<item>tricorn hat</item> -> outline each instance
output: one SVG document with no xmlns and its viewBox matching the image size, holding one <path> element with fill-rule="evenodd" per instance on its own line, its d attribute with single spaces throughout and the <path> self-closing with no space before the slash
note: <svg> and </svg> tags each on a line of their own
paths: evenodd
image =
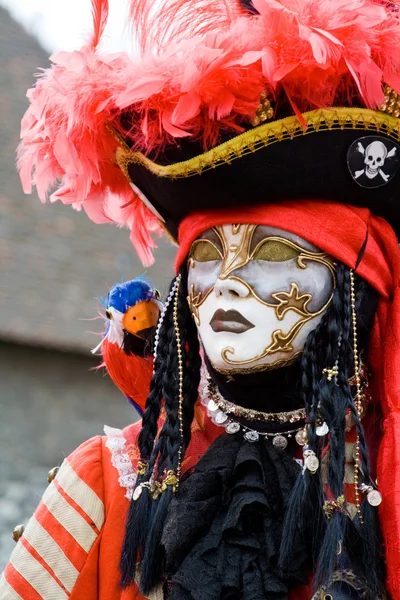
<svg viewBox="0 0 400 600">
<path fill-rule="evenodd" d="M 151 263 L 152 233 L 166 230 L 175 240 L 181 220 L 194 211 L 294 199 L 324 199 L 367 207 L 388 220 L 400 232 L 400 172 L 400 25 L 398 3 L 374 0 L 190 0 L 132 1 L 130 15 L 138 48 L 135 59 L 124 53 L 109 55 L 101 53 L 100 42 L 108 16 L 108 0 L 93 0 L 94 33 L 82 50 L 52 56 L 53 66 L 41 74 L 35 88 L 28 93 L 31 104 L 23 120 L 19 165 L 25 192 L 35 183 L 43 202 L 51 188 L 58 187 L 51 197 L 84 209 L 95 222 L 113 221 L 131 228 L 131 239 L 145 264 Z"/>
</svg>

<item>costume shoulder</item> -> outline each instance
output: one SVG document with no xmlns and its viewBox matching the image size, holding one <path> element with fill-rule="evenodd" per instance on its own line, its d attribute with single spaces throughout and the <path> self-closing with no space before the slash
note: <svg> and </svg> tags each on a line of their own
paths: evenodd
<svg viewBox="0 0 400 600">
<path fill-rule="evenodd" d="M 64 460 L 55 477 L 47 488 L 37 509 L 27 525 L 12 554 L 0 581 L 0 599 L 5 600 L 32 600 L 49 599 L 53 600 L 74 599 L 77 582 L 85 572 L 97 572 L 93 566 L 97 561 L 98 547 L 105 518 L 103 465 L 103 440 L 100 435 L 84 443 Z M 87 592 L 79 597 L 88 600 L 97 598 L 97 577 L 92 576 L 85 586 Z"/>
<path fill-rule="evenodd" d="M 0 579 L 0 599 L 5 600 L 118 600 L 129 597 L 134 593 L 135 600 L 143 599 L 136 589 L 121 590 L 119 586 L 119 560 L 127 511 L 136 480 L 137 445 L 136 440 L 141 426 L 140 422 L 121 430 L 109 427 L 105 427 L 106 436 L 97 436 L 84 443 L 65 459 L 53 480 L 48 486 L 38 507 L 23 532 Z"/>
</svg>

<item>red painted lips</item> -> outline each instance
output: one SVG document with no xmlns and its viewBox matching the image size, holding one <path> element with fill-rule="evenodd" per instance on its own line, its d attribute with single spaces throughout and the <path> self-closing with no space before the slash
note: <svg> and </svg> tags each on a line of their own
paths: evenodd
<svg viewBox="0 0 400 600">
<path fill-rule="evenodd" d="M 230 310 L 226 311 L 222 309 L 218 309 L 214 314 L 210 322 L 210 325 L 214 332 L 229 332 L 239 334 L 255 327 L 252 323 L 245 318 L 242 314 L 235 310 Z"/>
</svg>

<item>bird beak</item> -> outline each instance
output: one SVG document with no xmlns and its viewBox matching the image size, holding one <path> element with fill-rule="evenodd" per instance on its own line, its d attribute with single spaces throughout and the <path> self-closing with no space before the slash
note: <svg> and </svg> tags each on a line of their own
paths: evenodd
<svg viewBox="0 0 400 600">
<path fill-rule="evenodd" d="M 136 305 L 128 309 L 124 316 L 122 321 L 123 327 L 126 331 L 140 338 L 145 339 L 149 333 L 150 329 L 156 326 L 158 319 L 160 310 L 156 302 L 146 300 L 137 303 Z"/>
</svg>

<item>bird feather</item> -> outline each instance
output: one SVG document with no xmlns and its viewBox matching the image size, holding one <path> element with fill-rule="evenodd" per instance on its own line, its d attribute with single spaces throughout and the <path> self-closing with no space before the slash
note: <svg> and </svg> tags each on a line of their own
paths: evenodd
<svg viewBox="0 0 400 600">
<path fill-rule="evenodd" d="M 93 29 L 93 31 L 89 45 L 92 50 L 96 50 L 100 42 L 102 36 L 104 32 L 105 27 L 107 23 L 109 11 L 109 4 L 108 0 L 92 0 Z"/>
</svg>

